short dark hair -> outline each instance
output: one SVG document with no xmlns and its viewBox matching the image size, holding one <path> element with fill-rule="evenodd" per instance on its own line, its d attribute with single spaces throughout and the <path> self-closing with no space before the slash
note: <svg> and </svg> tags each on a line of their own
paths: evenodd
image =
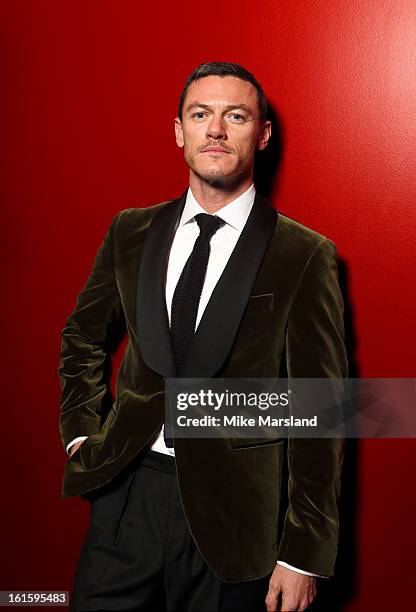
<svg viewBox="0 0 416 612">
<path fill-rule="evenodd" d="M 267 106 L 267 101 L 262 87 L 253 74 L 240 65 L 235 63 L 223 62 L 211 62 L 207 63 L 203 63 L 196 67 L 186 80 L 184 87 L 180 96 L 178 108 L 178 116 L 181 121 L 184 102 L 188 89 L 192 82 L 210 76 L 219 76 L 221 77 L 232 76 L 251 83 L 255 87 L 257 92 L 258 106 L 260 114 L 260 120 L 266 120 L 268 111 Z"/>
</svg>

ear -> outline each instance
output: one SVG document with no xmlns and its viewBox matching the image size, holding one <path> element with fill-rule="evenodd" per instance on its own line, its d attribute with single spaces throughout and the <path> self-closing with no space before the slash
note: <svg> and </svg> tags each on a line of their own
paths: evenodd
<svg viewBox="0 0 416 612">
<path fill-rule="evenodd" d="M 176 143 L 178 147 L 183 148 L 184 144 L 183 129 L 181 121 L 177 116 L 174 120 L 175 127 L 175 131 Z"/>
<path fill-rule="evenodd" d="M 271 135 L 271 120 L 267 120 L 262 122 L 260 129 L 258 138 L 257 143 L 257 150 L 264 150 L 269 142 Z"/>
</svg>

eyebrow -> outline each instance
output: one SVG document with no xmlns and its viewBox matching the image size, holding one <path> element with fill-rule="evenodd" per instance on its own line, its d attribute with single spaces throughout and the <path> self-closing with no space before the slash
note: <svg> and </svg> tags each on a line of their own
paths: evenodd
<svg viewBox="0 0 416 612">
<path fill-rule="evenodd" d="M 225 111 L 228 111 L 234 109 L 240 109 L 245 111 L 251 114 L 251 109 L 246 105 L 242 103 L 243 104 L 232 104 L 228 105 L 225 107 Z M 208 109 L 212 108 L 210 105 L 196 102 L 191 104 L 187 107 L 186 111 L 189 111 L 196 107 Z"/>
</svg>

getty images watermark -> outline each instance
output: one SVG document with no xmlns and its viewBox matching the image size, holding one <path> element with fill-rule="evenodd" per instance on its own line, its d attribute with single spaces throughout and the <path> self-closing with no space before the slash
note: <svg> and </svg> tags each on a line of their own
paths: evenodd
<svg viewBox="0 0 416 612">
<path fill-rule="evenodd" d="M 317 415 L 307 418 L 297 418 L 292 415 L 285 416 L 277 416 L 269 409 L 279 407 L 284 408 L 289 406 L 290 389 L 286 392 L 232 392 L 228 389 L 222 392 L 217 392 L 211 389 L 201 389 L 197 392 L 179 392 L 176 396 L 176 407 L 178 411 L 185 411 L 190 408 L 195 409 L 199 412 L 200 408 L 222 413 L 218 416 L 211 414 L 201 414 L 190 416 L 182 414 L 176 415 L 176 423 L 179 428 L 186 427 L 220 427 L 245 428 L 258 426 L 277 427 L 317 427 Z M 260 411 L 270 411 L 266 414 L 259 413 L 251 416 L 247 413 L 247 407 L 251 413 L 256 409 Z M 235 413 L 235 408 L 244 409 L 244 413 Z"/>
<path fill-rule="evenodd" d="M 205 438 L 218 437 L 272 439 L 290 437 L 306 438 L 333 437 L 416 437 L 416 379 L 327 379 L 323 378 L 269 379 L 214 378 L 206 379 L 178 379 L 166 379 L 166 408 L 165 423 L 176 438 Z"/>
</svg>

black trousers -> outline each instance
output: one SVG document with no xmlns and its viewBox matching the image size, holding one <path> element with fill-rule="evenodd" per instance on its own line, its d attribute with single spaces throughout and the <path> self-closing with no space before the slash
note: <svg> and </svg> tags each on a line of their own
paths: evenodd
<svg viewBox="0 0 416 612">
<path fill-rule="evenodd" d="M 86 497 L 91 503 L 90 523 L 81 551 L 76 573 L 70 608 L 72 612 L 108 610 L 116 611 L 155 612 L 237 612 L 266 610 L 265 601 L 270 576 L 249 582 L 227 583 L 214 574 L 200 554 L 187 525 L 179 496 L 174 457 L 147 450 L 142 453 L 112 481 Z"/>
</svg>

